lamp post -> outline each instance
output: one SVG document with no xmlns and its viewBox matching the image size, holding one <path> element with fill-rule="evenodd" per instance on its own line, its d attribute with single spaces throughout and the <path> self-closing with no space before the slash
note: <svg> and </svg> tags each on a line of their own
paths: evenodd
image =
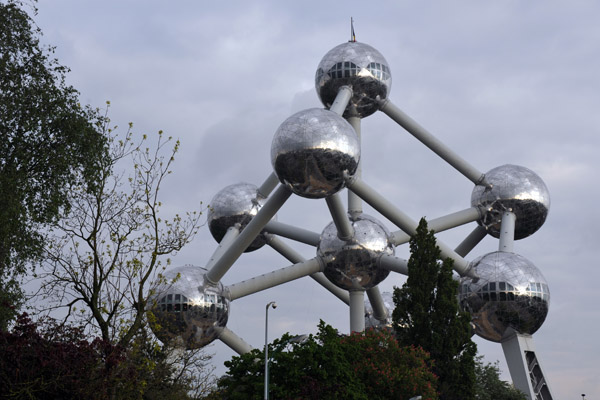
<svg viewBox="0 0 600 400">
<path fill-rule="evenodd" d="M 268 379 L 269 375 L 268 366 L 269 365 L 268 358 L 268 311 L 271 306 L 274 310 L 277 306 L 276 302 L 271 301 L 266 305 L 265 326 L 265 372 L 264 395 L 264 400 L 268 400 Z"/>
</svg>

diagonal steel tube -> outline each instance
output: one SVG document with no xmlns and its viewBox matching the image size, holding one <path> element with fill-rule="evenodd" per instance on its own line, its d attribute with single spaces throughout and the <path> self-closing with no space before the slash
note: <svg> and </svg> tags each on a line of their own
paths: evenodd
<svg viewBox="0 0 600 400">
<path fill-rule="evenodd" d="M 418 224 L 405 214 L 398 209 L 386 199 L 361 180 L 356 177 L 347 177 L 346 181 L 347 187 L 355 193 L 393 223 L 409 235 L 413 235 L 416 231 Z M 469 265 L 467 261 L 462 258 L 446 245 L 438 239 L 437 244 L 440 249 L 442 256 L 450 258 L 454 261 L 454 269 L 462 276 L 467 275 L 476 278 L 469 269 Z"/>
<path fill-rule="evenodd" d="M 280 185 L 268 199 L 258 212 L 243 230 L 234 240 L 229 247 L 213 265 L 206 275 L 207 281 L 217 284 L 233 264 L 256 237 L 267 223 L 276 213 L 287 200 L 291 196 L 292 192 L 284 185 Z"/>
</svg>

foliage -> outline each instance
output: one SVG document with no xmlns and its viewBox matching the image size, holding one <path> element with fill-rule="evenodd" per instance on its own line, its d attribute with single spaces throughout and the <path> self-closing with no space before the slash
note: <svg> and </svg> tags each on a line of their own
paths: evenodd
<svg viewBox="0 0 600 400">
<path fill-rule="evenodd" d="M 484 364 L 480 355 L 476 360 L 476 393 L 475 398 L 478 400 L 527 400 L 527 396 L 512 385 L 500 379 L 500 372 L 497 363 L 491 364 L 490 363 Z"/>
<path fill-rule="evenodd" d="M 400 344 L 420 346 L 429 353 L 434 361 L 433 370 L 439 378 L 439 386 L 440 398 L 444 400 L 457 399 L 474 399 L 475 363 L 476 345 L 471 341 L 470 314 L 459 311 L 457 299 L 458 283 L 452 276 L 452 259 L 446 259 L 441 262 L 441 255 L 432 231 L 428 231 L 426 221 L 422 218 L 415 234 L 410 240 L 411 256 L 408 263 L 408 279 L 401 289 L 396 288 L 394 294 L 395 309 L 393 315 L 395 331 Z"/>
<path fill-rule="evenodd" d="M 186 379 L 179 379 L 173 366 L 168 359 L 168 353 L 150 341 L 136 341 L 129 349 L 114 345 L 99 338 L 88 338 L 80 327 L 65 326 L 49 320 L 42 325 L 31 321 L 27 315 L 22 314 L 11 331 L 0 332 L 0 399 L 30 398 L 61 399 L 187 399 L 189 387 Z"/>
<path fill-rule="evenodd" d="M 105 154 L 105 138 L 95 125 L 102 119 L 96 111 L 80 107 L 77 90 L 65 83 L 65 75 L 69 70 L 53 58 L 54 48 L 40 45 L 41 31 L 22 8 L 23 4 L 17 0 L 8 0 L 0 3 L 0 194 L 0 293 L 0 329 L 6 329 L 8 321 L 13 317 L 22 299 L 20 288 L 20 277 L 25 273 L 28 262 L 39 257 L 43 238 L 39 227 L 56 220 L 69 208 L 68 193 L 73 185 L 92 184 L 96 181 L 96 164 Z"/>
<path fill-rule="evenodd" d="M 178 251 L 191 240 L 199 226 L 201 212 L 187 213 L 184 217 L 177 214 L 171 219 L 163 218 L 161 211 L 162 204 L 159 198 L 163 182 L 170 173 L 179 144 L 177 140 L 171 149 L 166 148 L 172 138 L 165 138 L 163 132 L 158 132 L 154 149 L 148 145 L 146 134 L 135 143 L 131 124 L 123 138 L 118 139 L 107 118 L 103 129 L 109 141 L 110 151 L 98 166 L 99 180 L 94 188 L 75 186 L 69 194 L 70 214 L 55 224 L 45 247 L 44 259 L 39 269 L 42 285 L 37 300 L 50 305 L 45 309 L 66 308 L 66 319 L 80 321 L 89 329 L 96 329 L 103 340 L 126 346 L 146 324 L 145 311 L 156 280 L 164 279 L 161 274 L 170 262 L 168 256 Z M 133 174 L 128 177 L 116 172 L 123 161 L 132 163 Z"/>
<path fill-rule="evenodd" d="M 276 340 L 269 346 L 270 366 L 270 380 L 269 389 L 272 398 L 287 399 L 407 399 L 416 395 L 422 395 L 424 399 L 438 399 L 435 391 L 436 377 L 431 373 L 429 356 L 422 350 L 414 347 L 401 348 L 390 334 L 370 329 L 364 333 L 353 333 L 349 336 L 340 335 L 335 329 L 321 322 L 317 333 L 300 340 L 287 334 Z M 228 367 L 228 372 L 219 382 L 221 399 L 260 399 L 264 389 L 264 352 L 255 349 L 249 353 L 232 359 L 224 364 Z"/>
</svg>

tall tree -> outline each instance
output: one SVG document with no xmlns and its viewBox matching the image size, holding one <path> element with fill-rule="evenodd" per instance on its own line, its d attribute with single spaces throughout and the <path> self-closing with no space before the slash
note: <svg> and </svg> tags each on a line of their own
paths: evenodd
<svg viewBox="0 0 600 400">
<path fill-rule="evenodd" d="M 94 183 L 96 176 L 96 166 L 105 153 L 105 137 L 98 131 L 96 123 L 101 119 L 96 111 L 80 107 L 77 90 L 65 83 L 65 76 L 68 70 L 53 57 L 54 48 L 40 45 L 41 32 L 24 9 L 20 0 L 0 1 L 0 289 L 0 329 L 5 329 L 8 321 L 15 313 L 21 298 L 19 279 L 25 272 L 27 263 L 40 256 L 42 239 L 39 227 L 57 220 L 69 206 L 67 195 L 73 185 Z M 37 12 L 31 0 L 32 12 Z"/>
<path fill-rule="evenodd" d="M 470 315 L 459 310 L 457 298 L 458 282 L 454 280 L 452 271 L 453 261 L 447 258 L 443 261 L 432 230 L 428 231 L 426 221 L 422 218 L 415 234 L 411 239 L 410 244 L 411 255 L 408 264 L 408 279 L 401 289 L 396 288 L 394 292 L 395 309 L 393 313 L 394 328 L 400 344 L 420 346 L 429 353 L 434 361 L 434 372 L 438 375 L 440 398 L 444 400 L 474 399 L 475 365 L 476 345 L 471 339 Z"/>
</svg>

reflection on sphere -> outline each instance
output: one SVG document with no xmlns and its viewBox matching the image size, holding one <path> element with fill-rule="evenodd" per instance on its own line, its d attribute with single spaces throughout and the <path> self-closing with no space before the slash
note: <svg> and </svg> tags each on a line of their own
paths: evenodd
<svg viewBox="0 0 600 400">
<path fill-rule="evenodd" d="M 392 314 L 395 307 L 393 300 L 393 294 L 389 292 L 382 292 L 381 295 L 384 305 L 387 310 L 388 315 L 385 321 L 381 321 L 375 318 L 373 308 L 368 298 L 365 299 L 365 328 L 372 328 L 380 330 L 386 330 L 392 332 L 393 328 Z"/>
<path fill-rule="evenodd" d="M 332 222 L 326 227 L 321 235 L 321 239 L 317 251 L 318 255 L 324 259 L 325 263 L 324 273 L 329 280 L 340 288 L 348 290 L 368 290 L 381 282 L 388 276 L 389 271 L 378 267 L 377 263 L 380 256 L 385 254 L 394 255 L 394 249 L 389 240 L 389 233 L 385 227 L 375 219 L 365 214 L 351 218 L 351 223 L 355 233 L 351 240 L 345 241 L 338 239 L 336 225 Z"/>
<path fill-rule="evenodd" d="M 205 281 L 206 269 L 200 267 L 187 265 L 182 267 L 169 269 L 165 274 L 165 281 L 157 286 L 154 293 L 149 300 L 150 311 L 154 315 L 156 322 L 150 325 L 158 339 L 165 343 L 172 342 L 176 345 L 181 345 L 188 349 L 195 349 L 203 347 L 219 337 L 219 328 L 225 327 L 228 319 L 229 311 L 229 301 L 224 294 L 222 284 L 213 285 Z"/>
<path fill-rule="evenodd" d="M 387 98 L 391 89 L 392 79 L 389 65 L 383 56 L 375 49 L 367 44 L 356 42 L 348 42 L 339 45 L 328 52 L 319 63 L 316 73 L 315 80 L 316 90 L 323 104 L 327 107 L 331 106 L 336 97 L 340 87 L 347 86 L 352 87 L 353 95 L 343 115 L 345 117 L 357 116 L 363 118 L 374 113 L 379 107 L 375 100 L 378 95 L 382 100 Z"/>
<path fill-rule="evenodd" d="M 240 230 L 244 228 L 257 213 L 259 209 L 263 206 L 265 199 L 257 193 L 257 186 L 247 183 L 238 183 L 226 187 L 217 193 L 211 201 L 207 219 L 209 229 L 213 237 L 217 242 L 221 241 L 229 228 L 240 223 Z M 256 250 L 262 247 L 267 242 L 262 234 L 257 236 L 245 251 L 248 252 Z"/>
<path fill-rule="evenodd" d="M 476 334 L 490 341 L 499 342 L 514 329 L 517 333 L 526 334 L 532 334 L 540 328 L 546 317 L 549 309 L 550 293 L 546 281 L 538 268 L 525 258 L 514 253 L 497 251 L 480 257 L 472 262 L 474 272 L 481 278 L 476 282 L 466 277 L 461 279 L 459 299 L 462 309 L 471 313 Z"/>
<path fill-rule="evenodd" d="M 344 171 L 351 175 L 356 171 L 360 156 L 360 145 L 356 133 L 350 124 L 340 116 L 328 110 L 314 108 L 298 112 L 287 119 L 280 125 L 273 138 L 271 150 L 271 159 L 273 167 L 280 181 L 287 186 L 297 195 L 308 198 L 324 198 L 337 192 L 344 187 Z"/>
<path fill-rule="evenodd" d="M 499 238 L 501 217 L 504 211 L 511 211 L 516 215 L 514 239 L 522 239 L 534 233 L 543 225 L 549 212 L 550 202 L 549 192 L 544 182 L 537 174 L 525 167 L 507 164 L 493 169 L 485 174 L 486 180 L 493 185 L 491 189 L 480 186 L 475 186 L 471 198 L 471 205 L 481 207 L 487 210 L 483 218 L 479 223 L 487 228 L 489 235 Z"/>
</svg>

